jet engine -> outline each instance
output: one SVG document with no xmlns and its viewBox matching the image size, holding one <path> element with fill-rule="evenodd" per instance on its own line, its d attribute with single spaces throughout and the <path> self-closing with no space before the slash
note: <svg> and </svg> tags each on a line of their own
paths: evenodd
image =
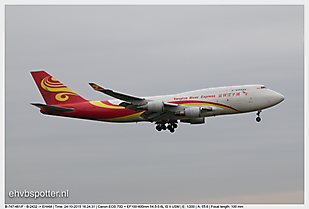
<svg viewBox="0 0 309 209">
<path fill-rule="evenodd" d="M 151 112 L 160 112 L 164 111 L 164 105 L 162 101 L 153 101 L 149 102 L 146 104 L 138 107 L 141 108 L 146 109 Z"/>
<path fill-rule="evenodd" d="M 203 116 L 202 118 L 198 118 L 184 119 L 180 120 L 180 122 L 188 123 L 193 124 L 204 124 L 205 123 L 205 119 Z"/>
<path fill-rule="evenodd" d="M 207 112 L 217 112 L 221 110 L 221 108 L 215 107 L 188 107 L 183 110 L 175 112 L 175 116 L 183 116 L 189 118 L 196 118 L 201 117 L 201 114 Z"/>
<path fill-rule="evenodd" d="M 201 116 L 201 108 L 199 107 L 189 107 L 191 108 L 186 108 L 184 111 L 185 116 L 189 118 L 196 118 Z"/>
<path fill-rule="evenodd" d="M 189 118 L 197 118 L 201 116 L 201 107 L 188 107 L 190 108 L 186 108 L 183 110 L 176 112 L 175 113 L 176 116 L 183 116 Z"/>
</svg>

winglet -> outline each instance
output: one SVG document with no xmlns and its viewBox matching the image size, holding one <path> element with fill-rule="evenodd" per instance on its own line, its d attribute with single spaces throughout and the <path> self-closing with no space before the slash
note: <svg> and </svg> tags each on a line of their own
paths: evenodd
<svg viewBox="0 0 309 209">
<path fill-rule="evenodd" d="M 89 83 L 90 86 L 95 90 L 104 90 L 104 88 L 103 88 L 98 85 L 94 83 Z"/>
</svg>

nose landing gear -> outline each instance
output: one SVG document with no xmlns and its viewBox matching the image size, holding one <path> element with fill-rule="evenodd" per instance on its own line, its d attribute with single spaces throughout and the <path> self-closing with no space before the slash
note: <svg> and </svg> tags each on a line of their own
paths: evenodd
<svg viewBox="0 0 309 209">
<path fill-rule="evenodd" d="M 261 111 L 260 109 L 257 113 L 258 118 L 257 116 L 256 121 L 256 122 L 260 122 L 261 121 L 261 117 L 260 116 Z"/>
</svg>

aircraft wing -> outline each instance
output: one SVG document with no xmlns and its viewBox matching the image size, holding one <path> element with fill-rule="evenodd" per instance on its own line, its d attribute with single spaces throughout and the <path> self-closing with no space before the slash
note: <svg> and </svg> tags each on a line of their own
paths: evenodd
<svg viewBox="0 0 309 209">
<path fill-rule="evenodd" d="M 110 89 L 105 89 L 98 85 L 94 83 L 89 83 L 90 86 L 95 90 L 103 93 L 115 98 L 132 103 L 133 104 L 138 104 L 144 101 L 146 100 L 143 98 L 133 96 L 117 92 L 114 91 Z"/>
<path fill-rule="evenodd" d="M 165 119 L 169 119 L 170 115 L 174 115 L 174 112 L 178 110 L 179 105 L 171 103 L 165 102 L 156 101 L 148 100 L 144 98 L 133 96 L 117 92 L 114 91 L 109 89 L 106 89 L 94 83 L 89 83 L 90 86 L 95 90 L 103 93 L 120 100 L 125 101 L 119 104 L 119 105 L 132 110 L 139 112 L 144 110 L 148 110 L 143 114 L 140 116 L 148 120 L 155 121 L 159 121 Z M 162 107 L 163 108 L 158 108 L 162 110 L 155 110 L 149 109 L 149 105 L 151 105 L 151 103 L 156 103 L 157 105 Z"/>
</svg>

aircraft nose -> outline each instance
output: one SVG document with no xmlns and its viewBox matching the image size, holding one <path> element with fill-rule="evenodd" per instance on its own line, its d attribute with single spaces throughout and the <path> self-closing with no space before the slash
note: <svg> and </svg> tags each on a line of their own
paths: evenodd
<svg viewBox="0 0 309 209">
<path fill-rule="evenodd" d="M 283 101 L 285 98 L 284 96 L 276 92 L 275 91 L 272 95 L 272 99 L 275 104 L 277 104 Z"/>
<path fill-rule="evenodd" d="M 280 100 L 281 103 L 285 98 L 283 95 L 279 94 L 281 98 L 281 102 Z"/>
</svg>

